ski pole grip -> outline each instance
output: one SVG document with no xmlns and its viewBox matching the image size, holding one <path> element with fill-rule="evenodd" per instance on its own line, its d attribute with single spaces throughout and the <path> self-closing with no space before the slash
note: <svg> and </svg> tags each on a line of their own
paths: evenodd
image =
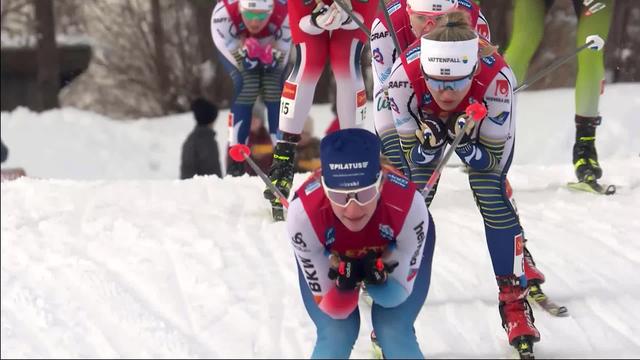
<svg viewBox="0 0 640 360">
<path fill-rule="evenodd" d="M 487 113 L 487 109 L 486 108 L 483 104 L 476 102 L 475 103 L 468 105 L 466 109 L 465 108 L 465 113 L 469 119 L 470 119 L 476 122 L 479 122 L 486 117 Z"/>
<path fill-rule="evenodd" d="M 230 157 L 235 161 L 238 162 L 243 162 L 250 154 L 250 149 L 247 145 L 243 144 L 237 144 L 235 145 L 230 147 L 229 152 Z"/>
</svg>

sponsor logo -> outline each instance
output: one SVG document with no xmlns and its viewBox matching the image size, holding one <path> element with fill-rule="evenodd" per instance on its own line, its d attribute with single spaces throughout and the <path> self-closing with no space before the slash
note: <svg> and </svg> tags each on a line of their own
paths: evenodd
<svg viewBox="0 0 640 360">
<path fill-rule="evenodd" d="M 496 87 L 494 92 L 494 96 L 508 96 L 509 90 L 509 84 L 508 80 L 497 80 L 496 83 Z"/>
<path fill-rule="evenodd" d="M 421 221 L 417 226 L 413 228 L 416 234 L 417 244 L 418 242 L 417 247 L 411 259 L 410 264 L 412 266 L 416 264 L 419 253 L 425 240 L 424 225 L 424 221 Z"/>
<path fill-rule="evenodd" d="M 391 88 L 405 88 L 409 86 L 409 82 L 407 81 L 390 81 L 388 87 Z"/>
<path fill-rule="evenodd" d="M 522 234 L 519 234 L 514 237 L 515 253 L 516 256 L 521 256 L 523 253 L 524 243 Z"/>
<path fill-rule="evenodd" d="M 282 97 L 292 100 L 295 100 L 297 91 L 297 85 L 293 83 L 286 81 L 284 85 L 282 93 Z"/>
<path fill-rule="evenodd" d="M 409 282 L 413 280 L 416 276 L 418 272 L 418 269 L 416 268 L 411 268 L 409 271 L 408 275 L 406 279 L 407 282 Z"/>
<path fill-rule="evenodd" d="M 394 3 L 389 7 L 387 8 L 388 12 L 389 16 L 390 15 L 401 8 L 401 4 L 399 1 Z"/>
<path fill-rule="evenodd" d="M 389 33 L 388 31 L 383 31 L 385 32 L 380 32 L 372 34 L 371 37 L 371 41 L 378 40 L 376 39 L 381 39 L 386 37 L 390 34 Z"/>
<path fill-rule="evenodd" d="M 510 114 L 510 112 L 506 111 L 504 111 L 494 117 L 490 117 L 489 115 L 488 119 L 492 122 L 498 125 L 503 125 L 506 121 L 508 118 Z"/>
<path fill-rule="evenodd" d="M 366 162 L 346 163 L 330 163 L 329 166 L 331 170 L 343 170 L 362 169 L 366 169 L 368 166 L 368 161 L 364 161 Z"/>
<path fill-rule="evenodd" d="M 510 103 L 510 99 L 508 98 L 501 98 L 489 96 L 486 96 L 485 99 L 486 100 L 494 102 L 505 103 Z"/>
<path fill-rule="evenodd" d="M 379 48 L 377 48 L 372 51 L 372 56 L 375 61 L 381 64 L 384 64 L 384 58 Z"/>
<path fill-rule="evenodd" d="M 359 90 L 356 97 L 356 104 L 358 108 L 362 107 L 366 105 L 366 94 L 365 90 Z"/>
<path fill-rule="evenodd" d="M 495 62 L 496 61 L 494 56 L 489 56 L 487 57 L 483 57 L 482 60 L 485 64 L 492 67 Z"/>
<path fill-rule="evenodd" d="M 231 128 L 233 127 L 234 117 L 233 113 L 231 112 L 229 112 L 228 117 L 228 127 Z"/>
<path fill-rule="evenodd" d="M 313 292 L 321 292 L 321 286 L 319 282 L 319 279 L 317 275 L 317 270 L 315 270 L 314 266 L 310 259 L 305 258 L 301 256 L 297 256 L 302 264 L 304 274 L 310 289 Z"/>
<path fill-rule="evenodd" d="M 450 75 L 450 69 L 448 68 L 441 68 L 440 71 L 440 75 Z"/>
<path fill-rule="evenodd" d="M 227 21 L 227 18 L 226 17 L 223 17 L 219 18 L 214 18 L 212 22 L 215 24 L 222 23 Z"/>
<path fill-rule="evenodd" d="M 394 233 L 393 229 L 389 226 L 385 224 L 380 224 L 379 226 L 380 236 L 384 239 L 388 241 L 393 241 L 394 239 Z"/>
<path fill-rule="evenodd" d="M 325 246 L 327 247 L 331 247 L 331 246 L 335 241 L 335 228 L 333 227 L 329 227 L 325 232 Z"/>
<path fill-rule="evenodd" d="M 320 184 L 321 185 L 319 181 L 313 181 L 306 185 L 305 190 L 305 195 L 308 195 L 317 189 L 320 188 Z"/>
<path fill-rule="evenodd" d="M 406 57 L 407 62 L 410 62 L 420 57 L 420 47 L 414 47 L 414 48 L 410 50 L 407 52 L 405 57 Z"/>
<path fill-rule="evenodd" d="M 291 239 L 293 246 L 299 251 L 303 252 L 307 252 L 309 251 L 307 248 L 307 244 L 304 242 L 303 237 L 301 232 L 297 232 Z"/>
<path fill-rule="evenodd" d="M 403 188 L 407 188 L 409 180 L 403 177 L 390 173 L 389 173 L 387 177 L 390 182 L 395 184 Z"/>
<path fill-rule="evenodd" d="M 395 102 L 396 101 L 392 98 L 389 99 L 390 103 L 390 107 L 394 112 L 399 113 L 399 108 Z"/>
<path fill-rule="evenodd" d="M 390 109 L 390 106 L 389 101 L 387 98 L 383 97 L 378 97 L 376 108 L 377 108 L 377 111 L 380 111 L 384 109 Z"/>
<path fill-rule="evenodd" d="M 391 72 L 392 68 L 390 67 L 389 67 L 384 70 L 384 71 L 380 76 L 380 82 L 385 82 L 388 78 Z"/>
<path fill-rule="evenodd" d="M 428 62 L 439 63 L 460 63 L 461 61 L 462 60 L 457 58 L 443 57 L 428 57 Z"/>
<path fill-rule="evenodd" d="M 459 0 L 458 4 L 463 6 L 467 8 L 467 9 L 471 9 L 473 8 L 471 3 L 467 0 Z"/>
<path fill-rule="evenodd" d="M 468 62 L 468 58 L 465 54 L 462 59 L 462 62 L 465 64 L 469 63 Z"/>
</svg>

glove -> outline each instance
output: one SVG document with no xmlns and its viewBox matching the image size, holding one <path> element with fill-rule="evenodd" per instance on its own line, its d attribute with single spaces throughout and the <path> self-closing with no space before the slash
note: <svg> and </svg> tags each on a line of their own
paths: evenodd
<svg viewBox="0 0 640 360">
<path fill-rule="evenodd" d="M 361 260 L 362 262 L 363 280 L 366 284 L 374 285 L 378 285 L 382 284 L 387 281 L 388 273 L 392 272 L 398 266 L 398 262 L 394 262 L 390 264 L 384 263 L 381 258 L 374 251 L 369 251 L 365 257 Z"/>
<path fill-rule="evenodd" d="M 428 154 L 432 154 L 444 145 L 447 138 L 447 131 L 445 125 L 438 119 L 432 119 L 428 118 L 419 123 L 420 129 L 416 129 L 416 136 L 418 139 L 424 153 Z"/>
<path fill-rule="evenodd" d="M 448 124 L 447 123 L 449 141 L 452 143 L 457 134 L 461 132 L 466 122 L 471 122 L 465 133 L 462 137 L 460 142 L 456 148 L 462 148 L 469 144 L 470 142 L 474 140 L 473 138 L 475 123 L 472 119 L 466 119 L 462 116 L 458 116 L 454 121 L 453 118 L 449 119 Z"/>
<path fill-rule="evenodd" d="M 260 58 L 264 51 L 258 40 L 252 37 L 248 37 L 244 42 L 241 52 L 243 56 L 242 59 L 242 64 L 245 70 L 253 70 L 259 67 L 260 63 Z"/>
<path fill-rule="evenodd" d="M 359 286 L 360 282 L 362 281 L 362 277 L 360 267 L 359 260 L 345 256 L 339 257 L 333 255 L 332 262 L 328 275 L 331 280 L 335 280 L 336 286 L 339 290 L 352 290 Z"/>
<path fill-rule="evenodd" d="M 319 3 L 316 7 L 312 12 L 311 17 L 311 21 L 313 25 L 319 28 L 330 31 L 335 30 L 341 27 L 343 22 L 345 22 L 348 18 L 348 16 L 337 4 L 333 3 L 331 5 L 327 5 L 323 3 Z"/>
<path fill-rule="evenodd" d="M 262 56 L 261 61 L 265 68 L 265 69 L 269 70 L 277 68 L 279 66 L 283 52 L 275 48 L 274 49 L 270 43 L 265 48 Z"/>
</svg>

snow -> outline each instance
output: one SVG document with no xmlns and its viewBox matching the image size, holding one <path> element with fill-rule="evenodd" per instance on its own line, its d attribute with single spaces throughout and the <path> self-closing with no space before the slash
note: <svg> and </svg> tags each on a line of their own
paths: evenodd
<svg viewBox="0 0 640 360">
<path fill-rule="evenodd" d="M 117 121 L 69 108 L 37 114 L 21 108 L 1 115 L 2 138 L 11 151 L 5 167 L 23 166 L 31 177 L 1 184 L 1 358 L 104 358 L 298 358 L 310 355 L 316 333 L 300 299 L 294 258 L 282 223 L 271 223 L 269 209 L 261 194 L 264 186 L 258 178 L 199 177 L 184 181 L 177 180 L 180 145 L 194 124 L 189 114 L 133 121 Z M 636 273 L 640 264 L 638 205 L 640 201 L 640 121 L 640 83 L 609 86 L 602 100 L 603 125 L 598 128 L 598 150 L 605 173 L 604 181 L 618 185 L 616 196 L 602 196 L 568 191 L 563 184 L 574 179 L 570 162 L 573 135 L 573 92 L 570 88 L 519 94 L 517 153 L 509 175 L 532 253 L 548 279 L 543 288 L 555 301 L 568 307 L 571 317 L 554 318 L 535 307 L 536 324 L 543 338 L 534 348 L 540 358 L 631 358 L 640 356 L 640 280 Z M 514 358 L 514 352 L 507 344 L 497 309 L 497 293 L 480 217 L 472 199 L 465 174 L 456 167 L 448 167 L 431 209 L 438 229 L 430 293 L 416 324 L 416 333 L 426 358 Z M 351 357 L 370 357 L 366 307 L 363 303 L 361 334 Z M 317 105 L 312 113 L 316 133 L 321 133 L 331 119 L 329 105 Z M 226 111 L 222 111 L 217 126 L 219 146 L 224 146 Z M 306 176 L 297 175 L 294 184 L 299 185 Z"/>
</svg>

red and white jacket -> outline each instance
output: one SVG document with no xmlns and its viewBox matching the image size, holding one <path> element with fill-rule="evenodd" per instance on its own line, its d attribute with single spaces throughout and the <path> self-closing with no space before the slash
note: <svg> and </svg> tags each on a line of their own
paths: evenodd
<svg viewBox="0 0 640 360">
<path fill-rule="evenodd" d="M 370 249 L 381 255 L 384 262 L 398 262 L 398 266 L 389 276 L 387 282 L 394 282 L 388 288 L 396 293 L 388 297 L 396 299 L 395 304 L 380 304 L 386 307 L 393 307 L 404 301 L 412 292 L 414 280 L 420 266 L 429 225 L 429 214 L 423 198 L 414 184 L 405 177 L 393 171 L 383 169 L 384 180 L 377 208 L 368 224 L 360 232 L 350 232 L 334 214 L 329 201 L 323 190 L 319 171 L 312 175 L 298 190 L 288 210 L 286 226 L 298 264 L 319 307 L 332 318 L 346 318 L 357 306 L 359 288 L 353 291 L 354 296 L 344 296 L 344 292 L 337 289 L 334 280 L 329 279 L 330 254 L 344 255 L 361 259 Z"/>
</svg>

